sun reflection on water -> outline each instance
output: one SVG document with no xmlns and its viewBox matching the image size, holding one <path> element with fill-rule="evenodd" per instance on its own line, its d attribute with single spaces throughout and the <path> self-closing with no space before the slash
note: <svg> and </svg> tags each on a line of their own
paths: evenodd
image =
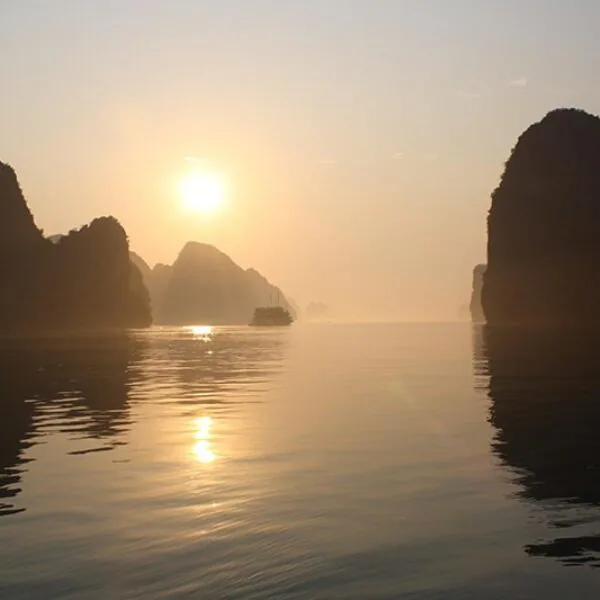
<svg viewBox="0 0 600 600">
<path fill-rule="evenodd" d="M 216 456 L 212 449 L 211 431 L 212 425 L 212 418 L 208 416 L 204 416 L 195 420 L 195 432 L 194 437 L 197 440 L 193 447 L 193 453 L 197 461 L 203 464 L 207 464 L 213 462 L 216 458 Z"/>
<path fill-rule="evenodd" d="M 203 341 L 210 341 L 213 333 L 213 327 L 208 325 L 198 325 L 196 326 L 191 326 L 187 328 L 191 333 L 194 337 L 199 339 Z"/>
</svg>

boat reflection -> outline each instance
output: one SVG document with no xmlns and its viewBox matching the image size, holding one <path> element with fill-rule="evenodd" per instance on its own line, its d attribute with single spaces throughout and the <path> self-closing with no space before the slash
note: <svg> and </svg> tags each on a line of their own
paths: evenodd
<svg viewBox="0 0 600 600">
<path fill-rule="evenodd" d="M 566 565 L 590 564 L 600 566 L 600 493 L 600 373 L 597 358 L 597 336 L 590 332 L 574 331 L 554 331 L 496 330 L 485 327 L 474 336 L 475 372 L 489 376 L 487 393 L 490 399 L 490 421 L 496 431 L 491 450 L 509 470 L 512 479 L 519 487 L 519 495 L 542 509 L 550 529 L 556 531 L 556 538 L 537 541 L 527 545 L 525 550 L 529 555 L 553 557 Z M 572 535 L 564 536 L 570 530 Z"/>
</svg>

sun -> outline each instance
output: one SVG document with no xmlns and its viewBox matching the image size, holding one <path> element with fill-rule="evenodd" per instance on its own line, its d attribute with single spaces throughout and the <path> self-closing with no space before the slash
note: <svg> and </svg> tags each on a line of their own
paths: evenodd
<svg viewBox="0 0 600 600">
<path fill-rule="evenodd" d="M 223 206 L 225 195 L 225 186 L 223 178 L 218 174 L 205 171 L 196 170 L 185 175 L 181 180 L 179 186 L 179 190 L 182 203 L 185 209 L 190 211 L 208 215 L 213 213 Z"/>
</svg>

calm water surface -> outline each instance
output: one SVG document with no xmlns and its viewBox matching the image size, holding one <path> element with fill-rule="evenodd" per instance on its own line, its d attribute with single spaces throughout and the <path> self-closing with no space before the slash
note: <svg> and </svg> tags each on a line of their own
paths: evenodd
<svg viewBox="0 0 600 600">
<path fill-rule="evenodd" d="M 284 330 L 204 327 L 136 332 L 120 337 L 4 341 L 0 345 L 0 599 L 219 599 L 596 598 L 600 587 L 600 473 L 600 371 L 595 353 L 577 339 L 501 336 L 463 324 L 446 325 L 349 325 L 297 326 Z"/>
</svg>

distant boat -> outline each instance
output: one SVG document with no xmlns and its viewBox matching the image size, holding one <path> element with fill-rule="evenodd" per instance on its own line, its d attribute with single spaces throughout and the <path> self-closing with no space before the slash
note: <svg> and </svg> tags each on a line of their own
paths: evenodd
<svg viewBox="0 0 600 600">
<path fill-rule="evenodd" d="M 259 307 L 255 309 L 254 315 L 252 320 L 250 323 L 251 326 L 289 326 L 294 320 L 289 311 L 279 306 L 273 306 L 271 307 Z"/>
</svg>

